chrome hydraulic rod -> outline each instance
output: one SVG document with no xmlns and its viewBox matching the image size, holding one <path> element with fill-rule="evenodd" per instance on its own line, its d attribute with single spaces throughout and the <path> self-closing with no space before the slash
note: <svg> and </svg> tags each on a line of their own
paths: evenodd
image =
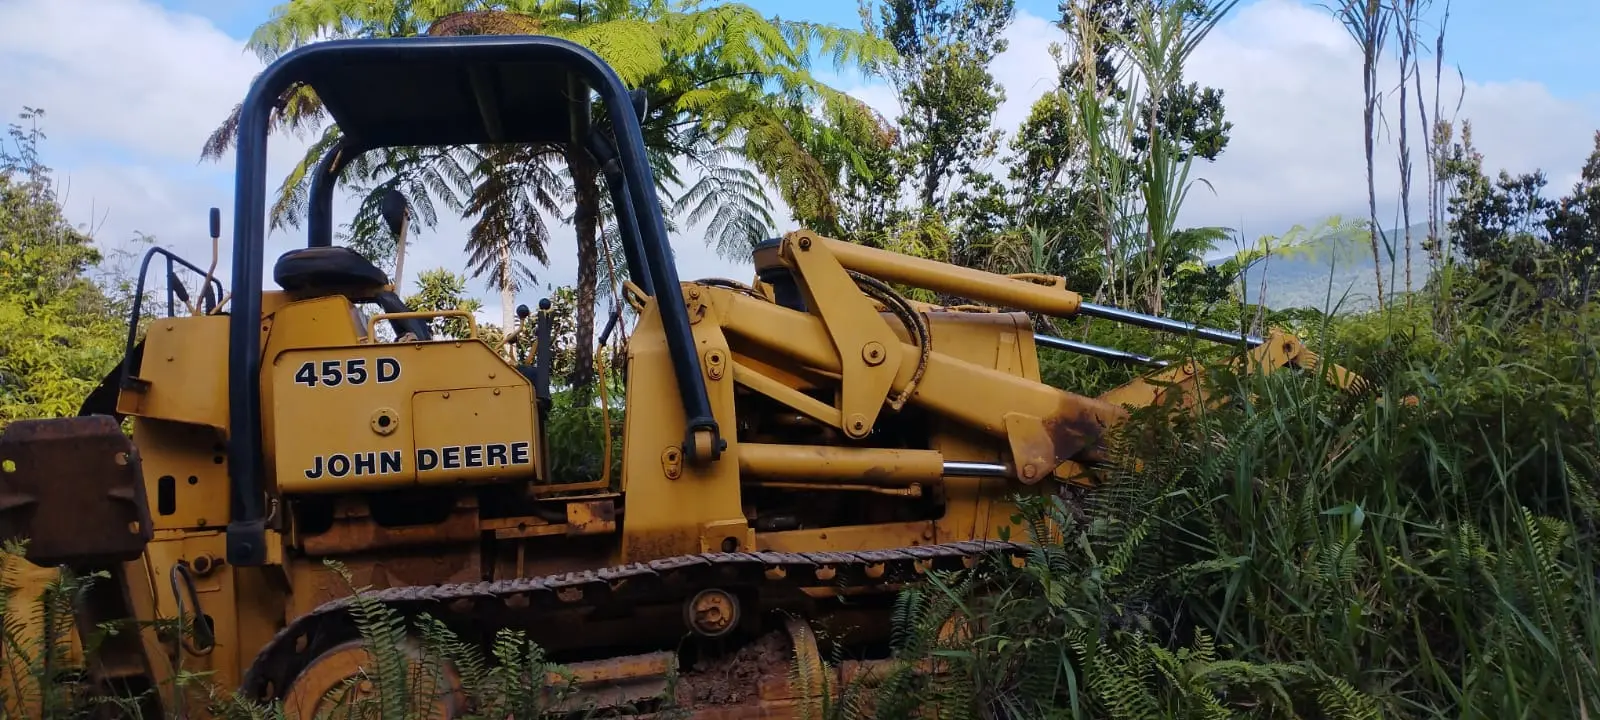
<svg viewBox="0 0 1600 720">
<path fill-rule="evenodd" d="M 1079 314 L 1128 324 L 1143 328 L 1182 334 L 1193 334 L 1202 339 L 1225 344 L 1235 344 L 1244 343 L 1251 349 L 1264 344 L 1265 340 L 1257 336 L 1204 327 L 1180 321 L 1082 301 L 1077 308 Z"/>
<path fill-rule="evenodd" d="M 1125 323 L 1144 328 L 1181 334 L 1191 334 L 1209 341 L 1227 344 L 1244 344 L 1253 349 L 1265 342 L 1260 337 L 1222 330 L 1084 301 L 1081 295 L 1065 288 L 1065 279 L 1038 275 L 1033 280 L 1003 275 L 826 238 L 820 238 L 844 267 L 889 283 L 900 283 L 993 305 L 1065 318 L 1081 315 Z M 1054 284 L 1039 284 L 1038 278 L 1054 279 Z"/>
<path fill-rule="evenodd" d="M 1048 348 L 1073 352 L 1111 361 L 1145 365 L 1166 368 L 1170 363 L 1152 357 L 1048 335 L 1034 334 L 1036 344 Z"/>
<path fill-rule="evenodd" d="M 944 461 L 943 466 L 943 471 L 945 475 L 968 477 L 1011 477 L 1011 471 L 1005 464 L 965 461 Z"/>
</svg>

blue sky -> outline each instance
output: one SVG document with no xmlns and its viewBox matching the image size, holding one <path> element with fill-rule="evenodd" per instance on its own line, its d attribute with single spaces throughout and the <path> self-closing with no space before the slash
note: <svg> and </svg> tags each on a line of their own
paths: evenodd
<svg viewBox="0 0 1600 720">
<path fill-rule="evenodd" d="M 200 164 L 197 153 L 206 136 L 241 98 L 260 61 L 243 49 L 243 41 L 278 0 L 0 0 L 0 111 L 10 116 L 26 104 L 46 108 L 46 160 L 59 171 L 70 218 L 95 230 L 102 243 L 114 245 L 143 232 L 203 263 L 211 251 L 204 235 L 206 207 L 217 205 L 231 218 L 231 160 Z M 1222 89 L 1235 133 L 1223 157 L 1192 171 L 1215 189 L 1195 188 L 1179 222 L 1232 227 L 1250 239 L 1335 213 L 1365 216 L 1366 193 L 1361 134 L 1359 54 L 1345 30 L 1332 20 L 1322 0 L 1244 0 L 1189 60 L 1189 79 Z M 1445 105 L 1462 89 L 1451 68 L 1459 64 L 1466 81 L 1460 113 L 1474 123 L 1474 138 L 1491 170 L 1547 170 L 1553 191 L 1569 188 L 1600 127 L 1600 81 L 1593 79 L 1595 30 L 1600 27 L 1600 3 L 1593 0 L 1454 0 L 1446 49 Z M 1053 26 L 1056 0 L 1018 0 L 1019 15 L 1008 31 L 1011 48 L 991 69 L 1009 94 L 996 119 L 1001 129 L 1012 129 L 1054 76 L 1045 47 L 1061 38 Z M 406 268 L 461 267 L 465 223 L 453 219 L 419 232 Z M 692 229 L 673 240 L 683 277 L 749 276 L 749 263 L 718 258 L 696 241 Z M 802 7 L 806 19 L 856 26 L 857 0 L 750 0 L 760 11 L 788 15 Z M 1398 204 L 1394 142 L 1384 139 L 1378 147 L 1380 214 L 1389 216 Z M 542 283 L 569 283 L 575 269 L 566 249 L 571 231 L 559 231 L 550 267 L 539 270 Z M 838 84 L 888 115 L 897 112 L 891 91 L 850 77 Z M 270 145 L 274 185 L 303 150 L 303 141 L 275 137 Z M 267 259 L 303 241 L 298 234 L 275 233 Z M 345 197 L 335 211 L 345 217 L 354 208 Z M 1431 33 L 1444 0 L 1433 0 Z M 779 231 L 793 229 L 781 207 Z M 473 283 L 490 308 L 499 303 Z"/>
</svg>

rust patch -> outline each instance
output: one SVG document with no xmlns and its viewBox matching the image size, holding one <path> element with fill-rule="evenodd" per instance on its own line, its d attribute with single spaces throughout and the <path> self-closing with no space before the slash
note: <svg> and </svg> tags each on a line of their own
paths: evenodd
<svg viewBox="0 0 1600 720">
<path fill-rule="evenodd" d="M 675 529 L 642 531 L 634 530 L 625 534 L 623 562 L 643 562 L 700 552 L 700 533 L 694 529 Z"/>
<path fill-rule="evenodd" d="M 411 526 L 387 527 L 378 524 L 365 503 L 354 499 L 344 499 L 338 504 L 332 526 L 325 532 L 301 537 L 302 550 L 309 555 L 316 556 L 362 553 L 383 549 L 410 548 L 448 543 L 462 543 L 475 541 L 479 535 L 478 513 L 475 502 L 462 502 L 440 523 Z"/>
<path fill-rule="evenodd" d="M 567 523 L 565 533 L 569 535 L 587 535 L 613 533 L 617 528 L 614 504 L 610 499 L 592 501 L 572 502 L 566 504 Z"/>
<path fill-rule="evenodd" d="M 1053 417 L 1044 419 L 1043 425 L 1055 449 L 1055 459 L 1058 464 L 1073 459 L 1089 459 L 1083 455 L 1087 450 L 1092 455 L 1108 427 L 1121 423 L 1128 415 L 1126 410 L 1097 399 L 1066 394 Z"/>
<path fill-rule="evenodd" d="M 14 421 L 0 435 L 0 538 L 28 540 L 26 558 L 38 565 L 99 565 L 137 560 L 153 535 L 139 454 L 116 420 L 104 414 L 80 417 Z"/>
</svg>

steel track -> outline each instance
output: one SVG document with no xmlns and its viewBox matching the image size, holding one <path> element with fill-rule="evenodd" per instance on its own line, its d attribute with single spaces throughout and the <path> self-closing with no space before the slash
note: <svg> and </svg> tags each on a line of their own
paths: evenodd
<svg viewBox="0 0 1600 720">
<path fill-rule="evenodd" d="M 677 601 L 709 586 L 732 590 L 747 588 L 829 586 L 844 588 L 869 588 L 917 581 L 931 571 L 971 568 L 982 556 L 1023 556 L 1031 549 L 1026 543 L 994 541 L 963 541 L 892 549 L 840 552 L 802 552 L 704 553 L 547 576 L 476 583 L 401 587 L 367 592 L 363 595 L 411 618 L 424 613 L 447 622 L 506 610 L 523 617 L 541 610 L 568 610 L 608 603 L 644 603 Z M 260 701 L 284 698 L 297 675 L 331 644 L 351 638 L 353 596 L 331 600 L 290 623 L 262 648 L 242 679 L 241 692 Z"/>
</svg>

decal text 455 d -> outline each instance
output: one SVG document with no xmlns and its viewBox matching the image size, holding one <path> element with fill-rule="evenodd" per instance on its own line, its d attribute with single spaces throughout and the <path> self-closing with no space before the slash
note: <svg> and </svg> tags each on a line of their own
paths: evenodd
<svg viewBox="0 0 1600 720">
<path fill-rule="evenodd" d="M 357 358 L 342 360 L 307 361 L 295 372 L 294 381 L 298 384 L 313 387 L 320 385 L 330 387 L 345 385 L 361 385 L 373 380 L 379 383 L 392 383 L 400 377 L 401 368 L 399 361 L 389 357 L 376 358 L 375 367 L 369 372 L 366 358 Z"/>
</svg>

